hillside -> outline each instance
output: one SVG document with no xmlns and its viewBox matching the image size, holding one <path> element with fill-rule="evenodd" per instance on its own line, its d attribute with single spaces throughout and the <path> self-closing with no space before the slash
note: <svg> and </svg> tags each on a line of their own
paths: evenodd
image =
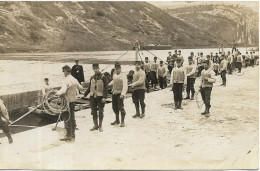
<svg viewBox="0 0 260 171">
<path fill-rule="evenodd" d="M 194 27 L 199 28 L 205 31 L 215 35 L 225 40 L 231 44 L 234 40 L 242 46 L 258 46 L 258 13 L 254 11 L 249 8 L 237 5 L 214 5 L 203 5 L 191 6 L 174 9 L 166 9 L 165 11 L 174 17 L 184 21 L 193 25 Z"/>
<path fill-rule="evenodd" d="M 143 41 L 147 44 L 154 43 L 167 44 L 171 44 L 177 47 L 203 47 L 216 46 L 221 39 L 212 37 L 211 35 L 179 19 L 172 17 L 167 13 L 159 8 L 145 2 L 0 2 L 0 52 L 21 52 L 40 51 L 44 52 L 65 51 L 89 51 L 112 50 L 121 50 L 130 49 L 135 41 L 139 40 Z"/>
</svg>

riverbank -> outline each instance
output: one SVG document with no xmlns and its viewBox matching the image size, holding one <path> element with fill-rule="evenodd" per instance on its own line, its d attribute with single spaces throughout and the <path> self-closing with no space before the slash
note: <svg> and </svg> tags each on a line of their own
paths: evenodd
<svg viewBox="0 0 260 171">
<path fill-rule="evenodd" d="M 54 126 L 53 124 L 13 135 L 14 143 L 9 145 L 6 138 L 1 138 L 0 150 L 4 156 L 1 160 L 0 169 L 119 169 L 258 169 L 258 107 L 259 103 L 258 98 L 258 67 L 247 71 L 243 76 L 227 75 L 227 87 L 217 86 L 221 83 L 216 83 L 212 93 L 212 102 L 211 115 L 208 119 L 200 115 L 201 109 L 198 109 L 195 101 L 184 101 L 183 106 L 184 110 L 173 111 L 173 95 L 169 88 L 159 91 L 146 94 L 146 117 L 143 119 L 135 119 L 131 117 L 135 112 L 131 99 L 125 99 L 126 119 L 126 127 L 122 128 L 118 126 L 111 126 L 109 123 L 114 121 L 114 117 L 111 104 L 105 105 L 105 115 L 103 127 L 104 132 L 90 132 L 89 130 L 93 125 L 90 110 L 83 110 L 76 113 L 76 119 L 79 130 L 76 131 L 76 141 L 64 143 L 58 140 L 64 135 L 63 123 L 59 124 L 57 131 L 50 131 Z M 199 79 L 196 83 L 198 86 Z"/>
</svg>

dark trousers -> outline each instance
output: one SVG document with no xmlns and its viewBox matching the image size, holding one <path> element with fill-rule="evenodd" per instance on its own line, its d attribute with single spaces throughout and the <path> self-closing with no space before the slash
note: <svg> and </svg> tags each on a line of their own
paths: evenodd
<svg viewBox="0 0 260 171">
<path fill-rule="evenodd" d="M 174 67 L 169 64 L 168 67 L 169 73 L 171 74 L 173 68 Z"/>
<path fill-rule="evenodd" d="M 74 132 L 76 127 L 75 112 L 75 102 L 70 102 L 69 105 L 69 112 L 67 111 L 66 113 L 65 111 L 62 117 L 62 120 L 64 120 L 65 129 L 70 129 L 70 131 Z"/>
<path fill-rule="evenodd" d="M 173 83 L 173 89 L 172 87 L 174 96 L 174 101 L 182 101 L 182 95 L 183 87 L 183 83 Z"/>
<path fill-rule="evenodd" d="M 136 114 L 139 115 L 140 115 L 140 111 L 139 106 L 141 105 L 142 114 L 144 114 L 145 110 L 145 106 L 146 106 L 144 102 L 145 96 L 145 91 L 144 89 L 140 89 L 138 90 L 134 90 L 132 93 L 132 100 L 135 105 L 136 110 Z"/>
<path fill-rule="evenodd" d="M 201 88 L 201 95 L 204 103 L 206 107 L 210 108 L 211 107 L 210 103 L 211 97 L 212 87 L 203 87 L 205 88 Z"/>
<path fill-rule="evenodd" d="M 246 69 L 249 65 L 250 67 L 250 60 L 248 59 L 246 60 L 245 61 L 245 67 Z"/>
<path fill-rule="evenodd" d="M 113 94 L 112 97 L 112 108 L 116 116 L 116 119 L 119 120 L 119 112 L 121 113 L 121 117 L 125 116 L 126 113 L 124 107 L 124 99 L 120 99 L 121 94 Z"/>
<path fill-rule="evenodd" d="M 11 134 L 9 132 L 9 128 L 7 123 L 5 121 L 4 122 L 0 116 L 0 129 L 2 129 L 5 134 L 6 135 Z"/>
<path fill-rule="evenodd" d="M 226 84 L 226 70 L 223 70 L 221 73 L 222 82 L 225 86 Z"/>
<path fill-rule="evenodd" d="M 239 72 L 241 72 L 242 67 L 242 63 L 240 62 L 236 62 L 237 67 Z"/>
<path fill-rule="evenodd" d="M 151 82 L 152 86 L 156 86 L 158 83 L 156 73 L 155 71 L 151 71 L 150 73 L 151 77 L 149 78 L 151 78 Z"/>
<path fill-rule="evenodd" d="M 233 70 L 233 63 L 228 63 L 227 70 L 228 68 L 228 73 L 231 74 L 232 74 Z"/>
<path fill-rule="evenodd" d="M 255 61 L 255 59 L 251 59 L 250 62 L 252 67 L 254 67 Z"/>
<path fill-rule="evenodd" d="M 147 89 L 149 89 L 149 85 L 151 80 L 151 76 L 150 72 L 148 72 L 146 73 L 146 77 L 145 84 Z"/>
<path fill-rule="evenodd" d="M 186 91 L 188 96 L 190 93 L 190 91 L 193 95 L 195 92 L 194 86 L 195 80 L 197 78 L 187 78 L 187 84 Z"/>
<path fill-rule="evenodd" d="M 90 98 L 91 116 L 92 114 L 94 118 L 95 115 L 97 118 L 97 111 L 99 111 L 99 117 L 100 115 L 103 116 L 105 103 L 102 103 L 102 100 L 103 96 L 99 96 L 95 98 L 96 97 L 92 96 Z"/>
<path fill-rule="evenodd" d="M 199 66 L 198 69 L 198 77 L 202 76 L 201 75 L 201 73 L 204 68 L 203 66 Z"/>
<path fill-rule="evenodd" d="M 218 72 L 218 71 L 219 70 L 214 70 L 215 74 L 216 77 L 219 73 Z"/>
<path fill-rule="evenodd" d="M 159 76 L 159 84 L 161 89 L 163 89 L 167 87 L 167 81 L 166 77 Z"/>
</svg>

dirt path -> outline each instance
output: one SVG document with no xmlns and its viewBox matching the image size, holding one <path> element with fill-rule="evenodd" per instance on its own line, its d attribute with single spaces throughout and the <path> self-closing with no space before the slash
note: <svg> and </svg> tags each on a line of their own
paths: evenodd
<svg viewBox="0 0 260 171">
<path fill-rule="evenodd" d="M 217 82 L 213 90 L 211 115 L 208 119 L 200 115 L 201 110 L 197 108 L 195 101 L 185 101 L 183 105 L 184 111 L 174 111 L 172 107 L 173 103 L 173 97 L 172 92 L 168 89 L 146 94 L 146 105 L 147 103 L 146 116 L 144 119 L 135 119 L 131 116 L 135 114 L 134 106 L 129 98 L 125 100 L 125 107 L 127 112 L 126 123 L 126 128 L 121 128 L 118 126 L 111 126 L 110 122 L 114 121 L 114 115 L 111 108 L 111 104 L 106 105 L 105 109 L 104 128 L 103 133 L 89 131 L 93 124 L 91 119 L 90 110 L 80 111 L 76 113 L 79 130 L 76 133 L 76 139 L 74 142 L 64 143 L 57 140 L 63 133 L 63 124 L 60 124 L 58 131 L 51 131 L 52 125 L 47 126 L 14 135 L 14 144 L 8 145 L 6 138 L 1 138 L 0 150 L 2 155 L 0 166 L 1 169 L 84 169 L 258 169 L 258 68 L 246 72 L 244 76 L 237 76 L 233 75 L 227 77 L 227 87 L 219 87 Z"/>
</svg>

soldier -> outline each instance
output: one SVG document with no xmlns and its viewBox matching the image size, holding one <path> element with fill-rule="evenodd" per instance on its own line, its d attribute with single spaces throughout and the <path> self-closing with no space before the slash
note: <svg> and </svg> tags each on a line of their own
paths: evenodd
<svg viewBox="0 0 260 171">
<path fill-rule="evenodd" d="M 190 99 L 190 100 L 194 100 L 194 92 L 195 94 L 194 85 L 196 77 L 196 68 L 197 68 L 195 64 L 193 64 L 193 60 L 192 56 L 189 56 L 188 59 L 188 66 L 186 66 L 187 79 L 187 85 L 186 90 L 187 94 L 186 98 L 184 98 L 185 100 Z M 191 93 L 191 98 L 190 95 L 190 91 Z"/>
<path fill-rule="evenodd" d="M 252 54 L 252 52 L 250 52 L 250 56 L 251 60 L 250 62 L 252 67 L 254 67 L 255 61 L 255 55 Z"/>
<path fill-rule="evenodd" d="M 250 61 L 251 59 L 249 55 L 248 56 L 248 52 L 246 52 L 245 59 L 245 67 L 246 69 L 249 65 L 250 67 Z"/>
<path fill-rule="evenodd" d="M 211 106 L 210 101 L 211 95 L 213 84 L 214 83 L 216 82 L 215 78 L 214 73 L 213 71 L 209 69 L 209 61 L 203 61 L 204 69 L 201 74 L 201 81 L 200 90 L 203 101 L 205 105 L 205 111 L 200 114 L 207 116 L 205 117 L 209 117 L 210 112 L 209 111 L 209 110 Z"/>
<path fill-rule="evenodd" d="M 166 76 L 167 73 L 165 65 L 164 66 L 163 61 L 160 61 L 160 64 L 157 70 L 157 77 L 159 81 L 160 88 L 163 89 L 167 87 L 167 83 Z"/>
<path fill-rule="evenodd" d="M 211 60 L 210 55 L 207 55 L 206 58 L 207 61 L 208 59 L 209 63 L 209 68 L 212 69 L 213 69 L 214 65 L 213 61 Z"/>
<path fill-rule="evenodd" d="M 9 115 L 7 110 L 5 106 L 3 101 L 0 98 L 0 129 L 2 129 L 4 133 L 7 137 L 10 144 L 14 142 L 13 141 L 11 134 L 9 130 L 8 124 L 12 123 L 11 122 L 10 118 L 9 120 Z M 5 120 L 5 121 L 2 120 L 2 116 Z"/>
<path fill-rule="evenodd" d="M 228 55 L 227 60 L 228 58 L 227 62 L 228 60 L 228 67 L 227 65 L 228 74 L 232 74 L 233 70 L 233 57 L 230 53 L 230 51 L 228 51 Z"/>
<path fill-rule="evenodd" d="M 236 64 L 238 69 L 238 73 L 241 73 L 242 65 L 243 60 L 242 56 L 240 52 L 238 52 L 237 61 L 236 59 Z"/>
<path fill-rule="evenodd" d="M 168 54 L 166 62 L 169 63 L 172 58 L 172 56 L 171 52 L 168 52 Z"/>
<path fill-rule="evenodd" d="M 119 117 L 119 111 L 121 114 L 121 123 L 120 127 L 124 127 L 125 125 L 124 121 L 126 113 L 124 107 L 124 99 L 126 95 L 128 87 L 127 78 L 125 74 L 121 72 L 121 65 L 118 63 L 116 63 L 115 66 L 115 73 L 114 73 L 112 82 L 109 83 L 109 86 L 113 86 L 112 91 L 112 107 L 116 117 L 116 120 L 110 125 L 115 125 L 120 124 Z"/>
<path fill-rule="evenodd" d="M 91 77 L 90 81 L 90 85 L 86 91 L 84 95 L 85 97 L 89 94 L 90 94 L 90 98 L 91 114 L 93 116 L 93 120 L 94 126 L 90 131 L 98 130 L 98 128 L 100 132 L 103 132 L 102 124 L 104 115 L 104 107 L 106 102 L 108 91 L 108 82 L 107 77 L 103 75 L 100 71 L 99 64 L 95 63 L 92 66 L 95 74 Z M 99 111 L 99 125 L 98 122 L 97 115 L 97 111 Z"/>
<path fill-rule="evenodd" d="M 132 99 L 136 109 L 136 114 L 132 117 L 134 118 L 138 117 L 142 118 L 145 117 L 145 106 L 146 106 L 144 102 L 145 98 L 145 73 L 142 69 L 141 71 L 141 65 L 140 61 L 136 61 L 135 67 L 136 71 L 134 72 L 133 79 L 133 83 L 128 86 L 131 86 L 133 90 L 132 93 Z M 140 110 L 139 106 L 141 105 L 141 109 L 142 113 L 140 116 Z"/>
<path fill-rule="evenodd" d="M 71 74 L 71 68 L 67 65 L 66 65 L 62 68 L 65 78 L 65 79 L 62 84 L 61 88 L 56 94 L 56 95 L 61 96 L 65 96 L 65 98 L 68 104 L 68 112 L 66 112 L 66 114 L 69 113 L 69 118 L 66 122 L 65 120 L 67 119 L 64 119 L 65 128 L 66 130 L 66 134 L 64 138 L 60 139 L 62 141 L 69 141 L 73 138 L 75 138 L 76 121 L 75 118 L 75 103 L 77 94 L 77 90 L 82 90 L 83 88 L 79 83 Z"/>
<path fill-rule="evenodd" d="M 213 69 L 215 73 L 215 76 L 219 75 L 218 74 L 219 69 L 220 59 L 218 55 L 218 53 L 216 53 L 216 55 L 213 59 L 213 66 L 214 64 Z"/>
<path fill-rule="evenodd" d="M 158 82 L 156 75 L 157 75 L 157 71 L 159 64 L 157 61 L 157 57 L 154 57 L 154 61 L 152 62 L 151 63 L 151 72 L 150 73 L 151 77 L 151 81 L 152 87 L 154 87 L 155 90 L 157 90 L 157 86 Z"/>
<path fill-rule="evenodd" d="M 79 65 L 79 60 L 75 60 L 75 64 L 76 63 L 72 68 L 71 75 L 78 80 L 79 83 L 84 82 L 85 82 L 83 69 L 82 65 Z"/>
<path fill-rule="evenodd" d="M 181 53 L 181 50 L 177 51 L 180 52 L 178 54 L 178 58 L 182 59 L 181 60 L 181 66 L 183 66 L 184 60 L 184 59 Z"/>
<path fill-rule="evenodd" d="M 150 77 L 151 77 L 150 73 L 151 69 L 151 66 L 148 60 L 150 59 L 147 57 L 145 57 L 144 68 L 145 73 L 146 75 L 146 79 L 145 83 L 146 85 L 147 93 L 149 93 L 149 91 L 150 85 L 149 87 L 151 79 Z"/>
<path fill-rule="evenodd" d="M 221 62 L 219 66 L 220 70 L 221 78 L 222 78 L 222 82 L 221 86 L 224 86 L 225 88 L 226 84 L 226 72 L 228 64 L 228 61 L 226 59 L 224 54 L 222 54 L 221 58 Z"/>
<path fill-rule="evenodd" d="M 203 57 L 203 53 L 201 51 L 200 56 L 198 59 L 198 77 L 202 76 L 201 75 L 201 71 L 203 70 L 203 64 L 202 64 L 205 59 L 205 57 Z"/>
<path fill-rule="evenodd" d="M 176 62 L 177 62 L 177 64 L 175 68 L 174 67 L 171 74 L 171 78 L 170 85 L 172 85 L 172 88 L 174 96 L 175 105 L 174 110 L 181 109 L 183 109 L 181 105 L 182 103 L 182 95 L 183 85 L 186 85 L 187 81 L 187 78 L 185 68 L 181 66 L 181 62 L 182 62 L 180 58 L 178 58 Z"/>
</svg>

